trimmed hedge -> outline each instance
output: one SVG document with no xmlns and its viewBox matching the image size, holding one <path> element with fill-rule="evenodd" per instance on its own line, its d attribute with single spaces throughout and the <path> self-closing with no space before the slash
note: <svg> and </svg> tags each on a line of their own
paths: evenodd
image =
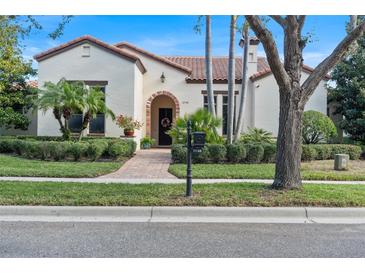
<svg viewBox="0 0 365 274">
<path fill-rule="evenodd" d="M 318 153 L 316 148 L 314 148 L 314 145 L 302 145 L 302 149 L 301 160 L 304 161 L 311 161 L 319 158 L 317 158 Z"/>
<path fill-rule="evenodd" d="M 264 151 L 263 162 L 270 163 L 274 163 L 276 159 L 276 144 L 265 144 L 263 145 Z"/>
<path fill-rule="evenodd" d="M 246 160 L 249 163 L 259 163 L 263 160 L 264 156 L 264 149 L 263 145 L 259 144 L 249 144 L 247 153 Z"/>
<path fill-rule="evenodd" d="M 210 156 L 210 152 L 207 146 L 205 146 L 202 150 L 202 152 L 198 153 L 197 152 L 193 152 L 192 159 L 194 163 L 205 163 L 209 161 Z M 186 152 L 186 147 L 185 150 Z M 186 158 L 185 161 L 186 163 Z"/>
<path fill-rule="evenodd" d="M 249 144 L 245 144 L 239 142 L 229 145 L 207 144 L 201 153 L 193 153 L 193 163 L 218 163 L 223 162 L 238 163 L 242 162 L 249 163 L 259 163 L 263 162 L 270 163 L 274 163 L 276 158 L 276 144 L 257 144 L 253 143 Z M 302 161 L 325 160 L 334 159 L 334 154 L 349 154 L 351 160 L 356 160 L 360 159 L 362 152 L 363 154 L 361 146 L 342 144 L 317 144 L 313 145 L 302 145 L 302 155 L 301 157 Z M 172 146 L 172 159 L 174 163 L 186 163 L 186 147 L 181 144 L 176 144 Z"/>
<path fill-rule="evenodd" d="M 242 161 L 246 158 L 247 152 L 246 147 L 247 146 L 242 143 L 233 143 L 235 144 L 230 144 L 226 146 L 227 148 L 227 160 L 230 162 L 234 163 L 238 163 Z"/>
<path fill-rule="evenodd" d="M 186 163 L 187 149 L 183 144 L 173 144 L 171 150 L 172 161 L 175 163 Z"/>
<path fill-rule="evenodd" d="M 349 154 L 350 159 L 352 160 L 356 160 L 360 159 L 360 158 L 362 151 L 361 147 L 356 145 L 349 145 L 337 144 L 333 144 L 335 145 L 331 145 L 331 159 L 333 159 L 335 154 Z"/>
<path fill-rule="evenodd" d="M 101 140 L 99 141 L 97 141 L 89 142 L 89 145 L 87 149 L 87 154 L 90 159 L 94 161 L 98 160 L 101 156 L 107 152 L 109 145 L 107 141 Z"/>
<path fill-rule="evenodd" d="M 132 140 L 123 140 L 115 138 L 85 138 L 85 140 L 80 142 L 64 141 L 54 141 L 58 138 L 53 139 L 49 138 L 50 141 L 38 140 L 35 138 L 26 138 L 2 137 L 0 140 L 0 153 L 14 153 L 20 156 L 32 159 L 51 160 L 57 161 L 68 160 L 80 161 L 81 160 L 95 161 L 101 158 L 109 158 L 118 159 L 126 157 L 131 157 L 134 153 L 136 149 L 136 143 Z"/>
<path fill-rule="evenodd" d="M 207 146 L 209 153 L 209 158 L 212 162 L 216 163 L 223 162 L 226 158 L 227 149 L 226 149 L 225 145 L 221 144 L 209 144 L 211 145 Z"/>
</svg>

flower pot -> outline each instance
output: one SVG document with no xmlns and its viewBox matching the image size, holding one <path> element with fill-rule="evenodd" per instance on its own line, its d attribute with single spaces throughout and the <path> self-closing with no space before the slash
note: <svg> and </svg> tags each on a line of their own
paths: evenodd
<svg viewBox="0 0 365 274">
<path fill-rule="evenodd" d="M 152 146 L 148 143 L 143 143 L 142 145 L 142 149 L 148 149 Z"/>
<path fill-rule="evenodd" d="M 134 135 L 134 130 L 126 129 L 124 129 L 124 135 L 129 137 L 133 137 Z"/>
</svg>

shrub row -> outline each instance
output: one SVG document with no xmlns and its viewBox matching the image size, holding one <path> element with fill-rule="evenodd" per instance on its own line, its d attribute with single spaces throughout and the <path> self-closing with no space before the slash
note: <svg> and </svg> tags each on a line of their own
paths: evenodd
<svg viewBox="0 0 365 274">
<path fill-rule="evenodd" d="M 131 140 L 122 140 L 114 138 L 92 139 L 87 139 L 81 142 L 55 141 L 40 141 L 35 139 L 9 138 L 0 138 L 0 153 L 15 153 L 26 158 L 46 160 L 53 160 L 57 161 L 64 160 L 69 160 L 80 161 L 81 159 L 95 161 L 101 158 L 110 158 L 117 159 L 125 157 L 131 157 L 136 149 L 136 143 Z"/>
<path fill-rule="evenodd" d="M 275 156 L 276 152 L 274 144 L 250 144 L 236 143 L 231 145 L 217 144 L 206 144 L 201 153 L 193 153 L 193 163 L 219 163 L 227 161 L 233 163 L 237 163 L 244 162 L 249 163 L 272 162 L 275 160 Z M 181 144 L 176 144 L 172 146 L 172 159 L 174 163 L 186 163 L 186 147 Z"/>
<path fill-rule="evenodd" d="M 239 163 L 245 162 L 246 163 L 259 163 L 263 162 L 267 163 L 271 163 L 275 162 L 276 152 L 276 144 L 257 144 L 253 143 L 249 144 L 245 144 L 239 142 L 230 145 L 216 144 L 207 144 L 204 148 L 201 153 L 193 153 L 193 163 L 218 163 L 222 162 Z M 361 146 L 352 145 L 330 144 L 325 144 L 321 145 L 317 144 L 315 145 L 302 145 L 302 161 L 323 160 L 334 159 L 334 154 L 349 154 L 351 160 L 355 160 L 359 159 L 362 152 Z M 172 159 L 174 163 L 186 163 L 186 146 L 179 144 L 172 145 Z"/>
<path fill-rule="evenodd" d="M 362 151 L 361 147 L 356 145 L 338 144 L 317 144 L 313 145 L 302 145 L 302 161 L 323 160 L 334 159 L 335 154 L 348 154 L 351 160 L 357 160 L 360 158 Z"/>
</svg>

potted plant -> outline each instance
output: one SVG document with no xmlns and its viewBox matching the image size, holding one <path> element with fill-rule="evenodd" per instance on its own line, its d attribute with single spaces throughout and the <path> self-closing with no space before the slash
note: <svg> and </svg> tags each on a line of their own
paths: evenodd
<svg viewBox="0 0 365 274">
<path fill-rule="evenodd" d="M 141 148 L 144 149 L 149 149 L 155 142 L 156 141 L 152 138 L 147 136 L 143 138 L 142 138 L 140 142 L 141 142 Z"/>
<path fill-rule="evenodd" d="M 119 115 L 116 119 L 116 123 L 119 127 L 124 129 L 124 135 L 128 137 L 130 137 L 134 136 L 134 130 L 137 129 L 137 130 L 141 129 L 141 128 L 143 124 L 136 120 L 133 120 L 133 118 L 129 116 Z"/>
</svg>

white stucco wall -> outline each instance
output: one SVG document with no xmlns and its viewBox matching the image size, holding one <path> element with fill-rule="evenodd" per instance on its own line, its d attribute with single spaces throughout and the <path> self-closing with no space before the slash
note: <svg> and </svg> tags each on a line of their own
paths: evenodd
<svg viewBox="0 0 365 274">
<path fill-rule="evenodd" d="M 39 63 L 39 85 L 42 86 L 45 81 L 58 82 L 63 76 L 68 80 L 108 81 L 106 88 L 106 104 L 117 115 L 121 114 L 132 116 L 144 124 L 141 130 L 135 132 L 137 144 L 146 133 L 146 101 L 154 94 L 159 91 L 167 91 L 173 94 L 179 102 L 180 108 L 180 116 L 192 113 L 203 106 L 203 99 L 202 90 L 206 90 L 206 83 L 186 83 L 187 72 L 182 71 L 131 49 L 123 49 L 139 57 L 148 72 L 142 74 L 135 64 L 90 43 L 90 57 L 82 57 L 82 44 L 76 47 L 63 52 Z M 248 86 L 244 119 L 244 131 L 249 127 L 264 128 L 277 136 L 279 111 L 279 98 L 278 89 L 273 74 L 253 82 L 249 81 Z M 38 135 L 60 135 L 59 128 L 50 110 L 47 114 L 38 113 Z M 313 109 L 326 113 L 327 103 L 327 92 L 323 80 L 308 103 L 306 109 Z M 107 117 L 105 135 L 116 137 L 122 135 L 122 131 L 111 119 Z M 223 95 L 217 94 L 217 115 L 222 118 L 222 111 Z M 214 84 L 212 89 L 220 91 L 227 91 L 228 84 Z M 253 60 L 249 65 L 249 76 L 256 72 L 257 63 Z M 163 72 L 166 79 L 163 84 L 159 78 Z M 241 91 L 241 85 L 236 83 L 235 90 Z M 256 54 L 256 46 L 249 49 Z M 239 96 L 237 96 L 237 110 L 238 115 Z M 303 73 L 303 80 L 309 75 Z"/>
<path fill-rule="evenodd" d="M 143 83 L 144 85 L 143 75 L 139 69 L 135 65 L 134 67 L 134 119 L 135 119 L 141 122 L 143 121 L 143 109 L 141 105 L 142 105 L 143 97 Z M 142 127 L 140 130 L 136 130 L 135 133 L 135 140 L 137 144 L 137 149 L 141 148 L 140 147 L 140 140 L 145 134 L 145 125 L 144 123 Z"/>
<path fill-rule="evenodd" d="M 279 94 L 278 87 L 276 83 L 273 74 L 258 80 L 254 82 L 255 89 L 254 94 L 255 99 L 254 100 L 253 123 L 255 127 L 264 129 L 272 132 L 274 136 L 277 136 L 279 123 Z M 320 85 L 319 85 L 310 99 L 307 104 L 305 110 L 314 110 L 322 112 L 325 115 L 327 111 L 327 91 L 325 87 L 325 81 L 321 81 Z M 308 77 L 307 73 L 303 72 L 302 77 L 302 82 Z"/>
<path fill-rule="evenodd" d="M 167 91 L 172 93 L 178 99 L 180 106 L 180 116 L 192 113 L 198 109 L 203 107 L 203 99 L 202 90 L 206 90 L 206 84 L 202 83 L 186 83 L 185 79 L 188 75 L 188 73 L 177 69 L 167 64 L 163 63 L 131 49 L 123 48 L 123 50 L 127 51 L 139 57 L 148 71 L 143 76 L 143 100 L 140 105 L 143 109 L 143 122 L 146 126 L 146 102 L 153 94 L 159 91 Z M 222 95 L 217 95 L 217 115 L 221 117 L 222 115 Z M 214 90 L 228 90 L 228 84 L 214 84 L 213 86 Z M 163 72 L 166 78 L 163 84 L 160 79 L 162 72 Z M 236 84 L 235 90 L 241 91 L 240 90 L 241 85 Z M 237 104 L 238 106 L 239 99 L 237 95 Z M 144 128 L 144 135 L 145 133 L 145 126 Z"/>
<path fill-rule="evenodd" d="M 105 91 L 106 95 L 106 105 L 117 115 L 122 114 L 132 116 L 141 115 L 141 112 L 136 110 L 137 104 L 135 104 L 135 100 L 141 97 L 142 76 L 134 63 L 119 56 L 105 50 L 90 43 L 90 57 L 82 57 L 82 44 L 39 62 L 39 87 L 43 86 L 44 82 L 49 81 L 56 83 L 63 77 L 70 80 L 108 81 Z M 52 111 L 46 111 L 48 113 L 38 112 L 38 126 L 37 135 L 45 135 L 56 136 L 60 135 L 59 127 L 53 116 Z M 105 124 L 105 135 L 116 137 L 122 135 L 122 130 L 108 117 Z M 135 78 L 140 79 L 135 82 Z"/>
</svg>

